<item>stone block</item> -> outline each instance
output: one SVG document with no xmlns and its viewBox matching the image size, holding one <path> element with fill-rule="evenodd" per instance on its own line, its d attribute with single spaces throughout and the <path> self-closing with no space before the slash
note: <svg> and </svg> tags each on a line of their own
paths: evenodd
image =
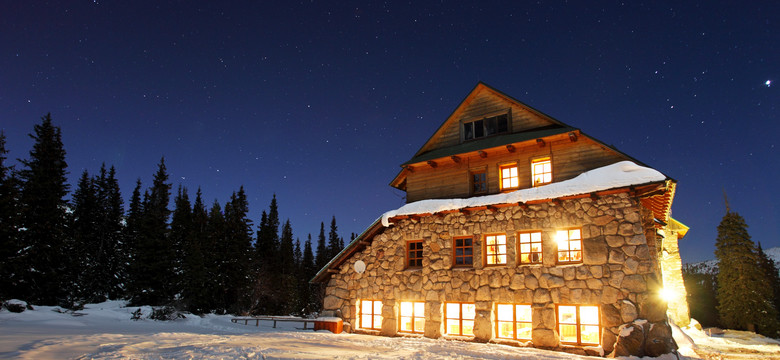
<svg viewBox="0 0 780 360">
<path fill-rule="evenodd" d="M 546 348 L 553 348 L 558 346 L 559 342 L 559 337 L 557 332 L 553 330 L 545 329 L 533 329 L 532 334 L 532 342 L 535 347 Z"/>
<path fill-rule="evenodd" d="M 512 278 L 509 288 L 513 290 L 517 290 L 520 289 L 525 288 L 525 276 L 522 274 L 515 274 Z"/>
<path fill-rule="evenodd" d="M 608 304 L 614 303 L 618 301 L 621 297 L 621 291 L 611 286 L 604 286 L 602 292 L 601 303 Z"/>
<path fill-rule="evenodd" d="M 534 291 L 533 299 L 533 303 L 538 304 L 545 304 L 550 302 L 551 301 L 550 290 L 546 289 L 539 288 Z"/>
<path fill-rule="evenodd" d="M 609 235 L 605 237 L 606 239 L 607 244 L 611 247 L 621 247 L 625 244 L 625 240 L 623 236 L 617 235 Z"/>
<path fill-rule="evenodd" d="M 534 290 L 538 288 L 539 286 L 539 282 L 537 278 L 533 276 L 525 276 L 525 287 L 528 289 Z"/>
<path fill-rule="evenodd" d="M 646 291 L 647 285 L 644 275 L 627 275 L 623 280 L 621 285 L 623 289 L 625 289 L 631 292 L 638 293 Z"/>
<path fill-rule="evenodd" d="M 604 236 L 598 236 L 589 238 L 583 239 L 583 263 L 587 265 L 601 265 L 607 263 L 608 249 Z"/>
<path fill-rule="evenodd" d="M 638 312 L 636 306 L 632 302 L 627 300 L 623 300 L 621 304 L 620 314 L 622 319 L 623 323 L 627 323 L 632 322 L 638 317 Z"/>
<path fill-rule="evenodd" d="M 628 324 L 620 327 L 619 333 L 615 343 L 613 352 L 609 354 L 610 358 L 630 356 L 635 356 L 640 357 L 644 356 L 645 336 L 643 326 L 636 324 Z"/>
</svg>

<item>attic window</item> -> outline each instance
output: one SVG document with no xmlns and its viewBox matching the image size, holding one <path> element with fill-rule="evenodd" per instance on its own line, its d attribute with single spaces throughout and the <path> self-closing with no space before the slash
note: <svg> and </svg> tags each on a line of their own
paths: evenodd
<svg viewBox="0 0 780 360">
<path fill-rule="evenodd" d="M 476 139 L 501 133 L 508 132 L 508 114 L 504 114 L 496 116 L 488 117 L 479 120 L 463 123 L 463 140 L 469 140 Z"/>
</svg>

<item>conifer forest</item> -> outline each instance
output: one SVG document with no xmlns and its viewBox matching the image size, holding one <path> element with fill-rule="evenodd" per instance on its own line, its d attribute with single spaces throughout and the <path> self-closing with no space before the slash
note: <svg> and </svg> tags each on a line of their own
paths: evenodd
<svg viewBox="0 0 780 360">
<path fill-rule="evenodd" d="M 18 298 L 37 304 L 77 309 L 84 304 L 114 299 L 128 299 L 131 305 L 161 306 L 195 313 L 287 315 L 304 315 L 319 311 L 323 289 L 308 282 L 326 263 L 344 247 L 344 239 L 339 236 L 335 216 L 330 221 L 327 235 L 324 221 L 315 239 L 309 233 L 303 241 L 294 234 L 292 224 L 279 218 L 278 201 L 274 194 L 267 209 L 262 210 L 257 226 L 250 217 L 246 189 L 236 189 L 225 203 L 206 203 L 200 189 L 191 190 L 181 186 L 173 187 L 163 158 L 158 164 L 151 184 L 143 184 L 138 179 L 126 207 L 118 183 L 115 167 L 105 164 L 93 174 L 85 170 L 79 175 L 74 189 L 69 185 L 66 153 L 60 129 L 47 114 L 30 134 L 34 144 L 27 159 L 20 159 L 18 166 L 9 165 L 5 134 L 0 133 L 0 284 L 0 299 Z"/>
</svg>

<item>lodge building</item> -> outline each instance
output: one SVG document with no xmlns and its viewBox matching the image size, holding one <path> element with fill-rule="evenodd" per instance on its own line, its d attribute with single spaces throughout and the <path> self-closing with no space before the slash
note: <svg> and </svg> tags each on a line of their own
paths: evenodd
<svg viewBox="0 0 780 360">
<path fill-rule="evenodd" d="M 342 316 L 348 331 L 379 335 L 439 337 L 539 347 L 585 354 L 655 356 L 675 350 L 668 319 L 684 326 L 689 320 L 677 243 L 689 229 L 669 216 L 677 181 L 604 143 L 480 82 L 411 159 L 403 164 L 390 185 L 407 193 L 407 204 L 380 217 L 323 268 L 312 281 L 327 284 L 323 307 Z"/>
</svg>

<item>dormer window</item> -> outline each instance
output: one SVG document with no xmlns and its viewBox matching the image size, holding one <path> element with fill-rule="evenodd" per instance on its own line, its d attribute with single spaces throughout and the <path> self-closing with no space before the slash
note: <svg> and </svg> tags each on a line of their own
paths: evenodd
<svg viewBox="0 0 780 360">
<path fill-rule="evenodd" d="M 471 140 L 493 135 L 508 132 L 508 114 L 497 115 L 499 116 L 488 117 L 474 121 L 463 123 L 463 140 Z"/>
</svg>

